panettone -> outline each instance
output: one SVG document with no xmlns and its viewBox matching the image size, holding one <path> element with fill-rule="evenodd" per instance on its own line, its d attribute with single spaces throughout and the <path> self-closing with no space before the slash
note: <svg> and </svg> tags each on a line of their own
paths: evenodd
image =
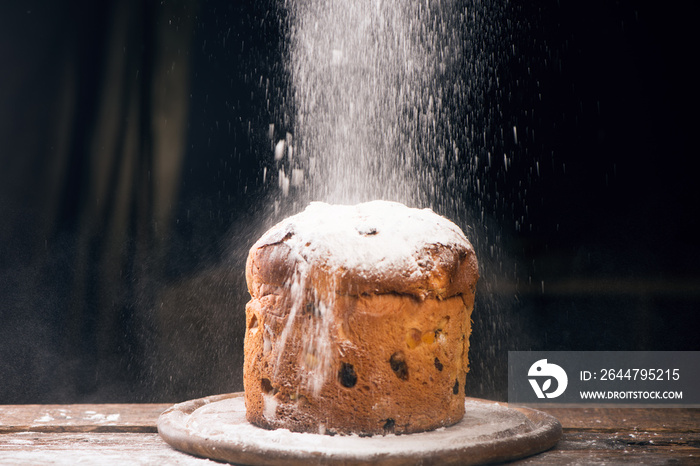
<svg viewBox="0 0 700 466">
<path fill-rule="evenodd" d="M 245 273 L 252 298 L 246 307 L 244 382 L 247 421 L 265 428 L 282 428 L 300 432 L 354 434 L 412 433 L 454 424 L 464 416 L 464 382 L 467 371 L 471 315 L 478 272 L 474 249 L 458 226 L 428 209 L 413 209 L 394 202 L 376 201 L 350 206 L 311 203 L 304 211 L 277 224 L 260 238 L 250 250 Z"/>
</svg>

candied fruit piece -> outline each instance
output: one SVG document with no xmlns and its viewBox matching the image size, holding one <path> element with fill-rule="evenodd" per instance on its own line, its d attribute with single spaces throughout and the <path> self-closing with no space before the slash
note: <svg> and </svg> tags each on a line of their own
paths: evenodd
<svg viewBox="0 0 700 466">
<path fill-rule="evenodd" d="M 304 362 L 307 368 L 311 369 L 315 368 L 318 364 L 319 360 L 318 359 L 314 354 L 310 353 L 305 353 L 304 358 Z"/>
<path fill-rule="evenodd" d="M 263 393 L 268 394 L 275 395 L 278 391 L 271 383 L 271 381 L 267 378 L 262 378 L 261 381 L 261 389 Z"/>
<path fill-rule="evenodd" d="M 338 373 L 338 378 L 341 384 L 342 385 L 347 388 L 351 388 L 355 386 L 357 382 L 358 378 L 356 373 L 352 364 L 347 363 L 343 362 L 340 369 Z"/>
<path fill-rule="evenodd" d="M 406 341 L 407 345 L 409 349 L 413 349 L 420 344 L 422 340 L 422 336 L 420 330 L 412 328 L 407 332 Z"/>
<path fill-rule="evenodd" d="M 408 380 L 408 367 L 405 361 L 405 357 L 403 352 L 399 351 L 392 355 L 389 361 L 391 368 L 398 378 L 402 380 Z"/>
<path fill-rule="evenodd" d="M 388 419 L 387 419 L 383 426 L 383 429 L 385 434 L 389 434 L 394 433 L 395 429 L 395 420 L 390 418 Z"/>
<path fill-rule="evenodd" d="M 435 356 L 434 363 L 434 364 L 436 368 L 438 371 L 442 371 L 444 367 L 440 360 L 436 357 Z"/>
</svg>

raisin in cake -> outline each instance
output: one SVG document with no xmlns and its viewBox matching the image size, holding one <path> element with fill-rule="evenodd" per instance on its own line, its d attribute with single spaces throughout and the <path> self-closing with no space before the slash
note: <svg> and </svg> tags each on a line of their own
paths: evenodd
<svg viewBox="0 0 700 466">
<path fill-rule="evenodd" d="M 464 382 L 468 367 L 470 324 L 478 272 L 474 249 L 457 225 L 427 209 L 417 210 L 394 202 L 376 201 L 350 206 L 311 203 L 303 212 L 285 220 L 270 229 L 251 247 L 245 273 L 252 298 L 246 307 L 244 382 L 247 421 L 265 428 L 283 428 L 299 432 L 355 434 L 412 433 L 454 424 L 464 416 Z"/>
</svg>

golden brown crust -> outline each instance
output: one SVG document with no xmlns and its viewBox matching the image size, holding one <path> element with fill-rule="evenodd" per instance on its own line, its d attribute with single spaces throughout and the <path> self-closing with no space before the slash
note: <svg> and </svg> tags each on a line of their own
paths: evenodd
<svg viewBox="0 0 700 466">
<path fill-rule="evenodd" d="M 473 298 L 463 299 L 459 296 L 444 300 L 429 298 L 421 302 L 409 296 L 390 294 L 355 297 L 343 295 L 335 304 L 335 317 L 331 330 L 331 356 L 328 366 L 331 375 L 318 394 L 304 384 L 301 376 L 304 366 L 314 364 L 315 355 L 306 353 L 302 332 L 295 333 L 286 343 L 286 348 L 281 357 L 273 350 L 283 331 L 290 309 L 290 302 L 280 289 L 261 298 L 251 300 L 246 309 L 248 329 L 246 333 L 244 383 L 248 422 L 267 428 L 285 428 L 293 431 L 374 434 L 419 432 L 453 424 L 462 418 L 464 411 L 464 380 L 468 369 L 467 356 Z M 295 328 L 301 328 L 305 321 L 316 318 L 302 312 L 296 318 Z"/>
<path fill-rule="evenodd" d="M 353 295 L 394 293 L 411 295 L 420 299 L 435 297 L 443 299 L 458 295 L 468 291 L 473 293 L 478 277 L 478 268 L 475 253 L 471 247 L 455 248 L 448 248 L 438 245 L 430 245 L 417 254 L 422 259 L 419 263 L 424 266 L 422 272 L 407 275 L 405 270 L 397 269 L 372 270 L 359 272 L 355 270 L 330 266 L 326 263 L 314 263 L 305 278 L 306 287 L 341 294 Z M 262 295 L 261 287 L 268 286 L 283 287 L 293 279 L 293 272 L 306 264 L 303 257 L 295 253 L 287 244 L 286 237 L 278 242 L 257 244 L 250 250 L 246 266 L 246 276 L 250 294 L 254 297 Z"/>
</svg>

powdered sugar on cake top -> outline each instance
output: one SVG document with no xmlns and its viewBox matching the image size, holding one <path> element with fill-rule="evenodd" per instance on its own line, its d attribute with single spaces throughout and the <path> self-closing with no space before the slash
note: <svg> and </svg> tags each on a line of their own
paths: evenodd
<svg viewBox="0 0 700 466">
<path fill-rule="evenodd" d="M 314 201 L 304 211 L 281 222 L 266 233 L 253 248 L 285 241 L 294 254 L 308 263 L 327 267 L 331 270 L 343 269 L 351 271 L 359 276 L 370 276 L 389 271 L 398 271 L 407 278 L 416 278 L 433 267 L 426 261 L 424 251 L 432 246 L 443 246 L 449 249 L 465 251 L 473 249 L 461 229 L 452 222 L 428 209 L 415 209 L 396 202 L 382 201 L 373 201 L 355 205 L 332 205 Z"/>
</svg>

